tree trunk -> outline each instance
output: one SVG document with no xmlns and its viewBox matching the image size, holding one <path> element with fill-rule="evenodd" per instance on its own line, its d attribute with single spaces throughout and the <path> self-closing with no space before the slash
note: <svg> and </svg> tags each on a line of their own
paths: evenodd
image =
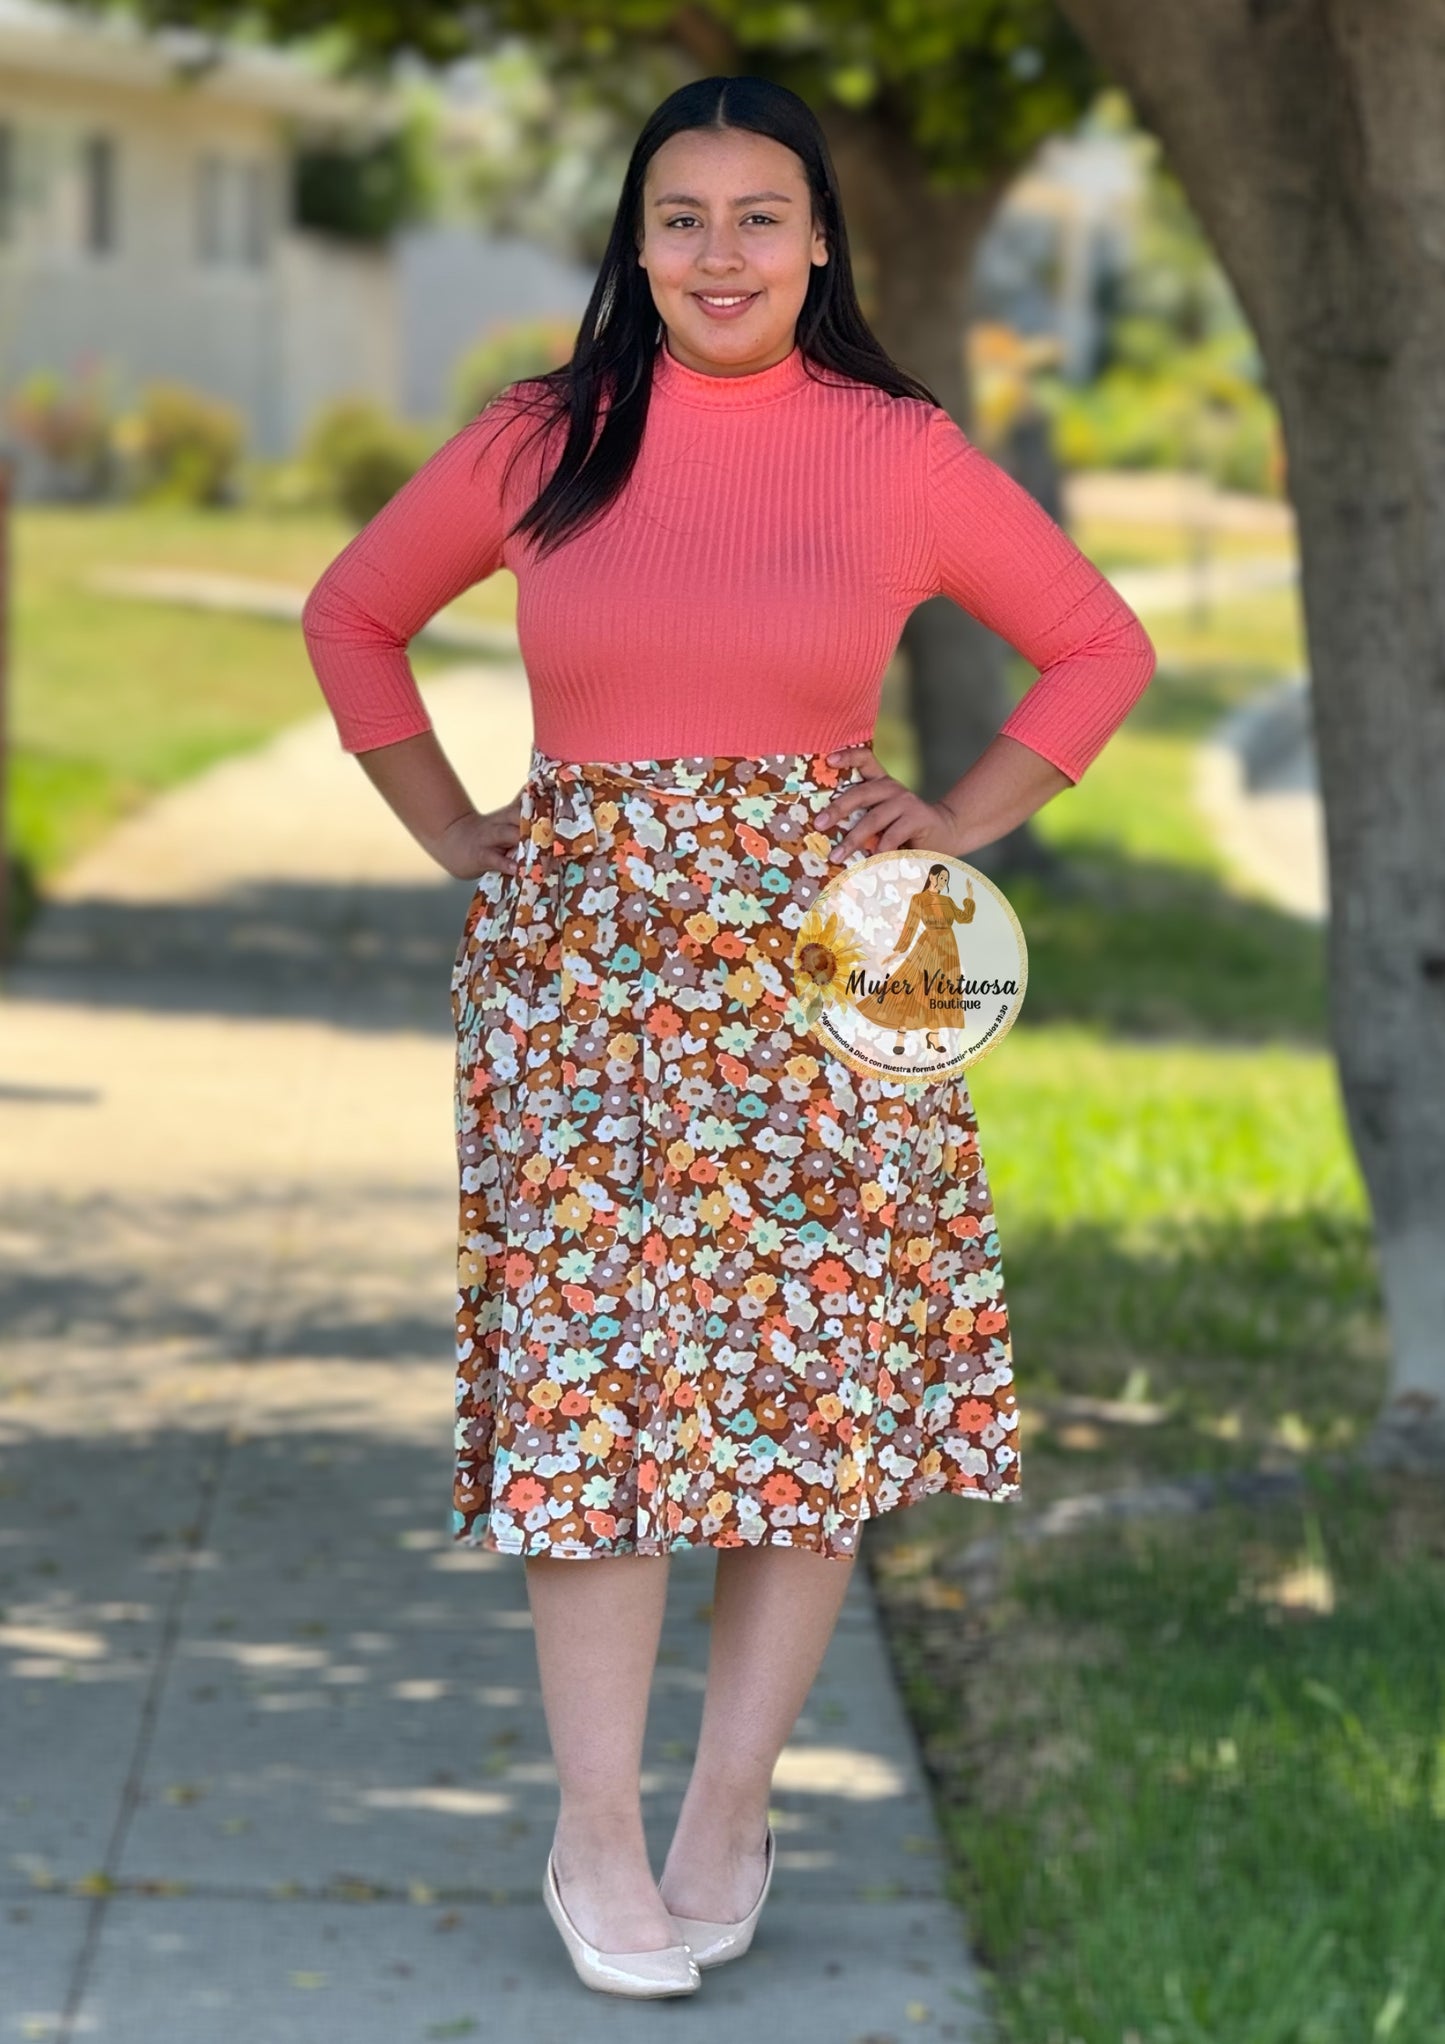
<svg viewBox="0 0 1445 2044">
<path fill-rule="evenodd" d="M 1065 13 L 1120 80 L 1166 149 L 1253 323 L 1282 415 L 1297 524 L 1330 883 L 1329 1010 L 1347 1118 L 1373 1211 L 1392 1350 L 1390 1390 L 1368 1450 L 1373 1461 L 1445 1463 L 1445 829 L 1445 389 L 1439 354 L 1445 323 L 1445 162 L 1440 123 L 1445 101 L 1445 18 L 1436 0 L 1100 0 L 1062 0 Z"/>
<path fill-rule="evenodd" d="M 931 386 L 945 408 L 967 432 L 973 414 L 963 354 L 976 250 L 1011 178 L 1002 176 L 977 191 L 937 190 L 904 126 L 881 103 L 858 113 L 827 104 L 820 111 L 837 170 L 870 324 L 893 359 Z M 905 625 L 901 641 L 907 663 L 909 712 L 918 740 L 923 796 L 934 801 L 947 792 L 993 739 L 1012 706 L 1004 683 L 1004 643 L 949 599 L 938 596 L 917 607 Z M 1000 878 L 1020 870 L 1053 871 L 1056 860 L 1026 821 L 999 840 L 970 852 L 970 861 Z"/>
</svg>

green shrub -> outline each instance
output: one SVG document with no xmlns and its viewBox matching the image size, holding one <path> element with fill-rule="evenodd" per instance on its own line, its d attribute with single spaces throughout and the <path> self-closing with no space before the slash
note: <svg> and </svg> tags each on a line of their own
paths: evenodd
<svg viewBox="0 0 1445 2044">
<path fill-rule="evenodd" d="M 1052 415 L 1056 449 L 1064 468 L 1185 469 L 1206 474 L 1222 487 L 1278 496 L 1282 486 L 1282 443 L 1276 410 L 1268 394 L 1235 361 L 1233 336 L 1147 359 L 1141 349 L 1108 369 L 1088 386 L 1074 386 L 1049 378 L 1040 389 Z"/>
<path fill-rule="evenodd" d="M 68 378 L 53 369 L 38 370 L 23 380 L 12 393 L 5 410 L 8 422 L 17 439 L 42 457 L 66 494 L 88 499 L 106 494 L 111 478 L 112 403 L 109 374 L 93 361 L 86 361 Z"/>
<path fill-rule="evenodd" d="M 471 419 L 500 391 L 521 378 L 540 375 L 563 365 L 571 358 L 576 336 L 576 323 L 554 318 L 498 323 L 459 358 L 451 374 L 455 414 L 459 426 Z"/>
<path fill-rule="evenodd" d="M 1283 495 L 1284 484 L 1284 455 L 1281 429 L 1271 407 L 1260 405 L 1237 417 L 1231 433 L 1219 453 L 1214 479 L 1222 488 L 1275 496 Z"/>
<path fill-rule="evenodd" d="M 305 514 L 331 508 L 331 501 L 309 466 L 298 455 L 286 458 L 252 458 L 245 463 L 239 478 L 241 499 L 247 508 L 269 515 Z"/>
<path fill-rule="evenodd" d="M 292 157 L 292 218 L 298 227 L 354 243 L 377 245 L 406 225 L 432 217 L 441 194 L 436 115 L 426 102 L 414 101 L 399 126 L 370 140 L 349 143 L 320 141 L 300 144 Z"/>
<path fill-rule="evenodd" d="M 154 382 L 145 388 L 135 411 L 117 424 L 114 439 L 128 465 L 130 491 L 143 499 L 202 507 L 229 501 L 245 446 L 246 428 L 238 408 L 177 382 Z"/>
<path fill-rule="evenodd" d="M 349 397 L 331 402 L 316 415 L 306 437 L 302 458 L 314 476 L 323 497 L 359 526 L 369 520 L 413 474 L 431 451 L 430 438 L 419 429 L 395 418 L 382 406 L 369 398 Z"/>
</svg>

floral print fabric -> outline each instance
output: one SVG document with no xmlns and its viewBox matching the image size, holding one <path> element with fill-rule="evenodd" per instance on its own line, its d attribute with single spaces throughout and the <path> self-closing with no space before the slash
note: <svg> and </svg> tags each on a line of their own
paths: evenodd
<svg viewBox="0 0 1445 2044">
<path fill-rule="evenodd" d="M 814 816 L 851 777 L 820 754 L 564 763 L 534 748 L 523 792 L 516 870 L 477 879 L 452 977 L 460 1193 L 452 1539 L 499 1552 L 570 1557 L 777 1544 L 851 1558 L 865 1519 L 943 1491 L 1001 1502 L 1018 1492 L 1017 1415 L 1000 1249 L 972 1103 L 963 1077 L 888 1080 L 855 1073 L 809 1033 L 793 989 L 793 934 L 822 886 L 843 867 L 828 857 L 847 825 L 818 829 Z"/>
</svg>

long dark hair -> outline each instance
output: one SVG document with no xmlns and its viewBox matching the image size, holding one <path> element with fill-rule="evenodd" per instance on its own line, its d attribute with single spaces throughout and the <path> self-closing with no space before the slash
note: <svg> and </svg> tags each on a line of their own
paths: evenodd
<svg viewBox="0 0 1445 2044">
<path fill-rule="evenodd" d="M 669 95 L 648 118 L 631 153 L 604 256 L 568 363 L 545 375 L 511 385 L 505 396 L 539 418 L 539 432 L 567 426 L 565 446 L 545 485 L 509 530 L 534 536 L 540 553 L 549 551 L 599 517 L 624 486 L 638 457 L 648 412 L 654 356 L 663 329 L 645 272 L 636 261 L 646 168 L 658 148 L 677 133 L 706 127 L 745 129 L 781 142 L 801 159 L 808 179 L 815 222 L 827 239 L 828 261 L 811 265 L 807 293 L 796 324 L 796 340 L 806 363 L 893 395 L 938 403 L 929 387 L 894 364 L 867 324 L 858 301 L 837 179 L 821 126 L 805 100 L 780 84 L 755 76 L 716 76 L 688 83 Z"/>
</svg>

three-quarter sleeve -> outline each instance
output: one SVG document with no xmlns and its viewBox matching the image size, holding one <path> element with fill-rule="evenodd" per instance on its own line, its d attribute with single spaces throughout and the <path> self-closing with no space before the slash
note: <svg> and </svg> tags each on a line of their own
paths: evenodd
<svg viewBox="0 0 1445 2044">
<path fill-rule="evenodd" d="M 971 442 L 948 414 L 938 409 L 930 418 L 927 443 L 927 496 L 936 557 L 936 592 L 946 595 L 1007 641 L 1040 671 L 1000 730 L 1048 758 L 1075 784 L 1122 722 L 1156 670 L 1156 649 L 1140 621 L 1116 589 L 1026 490 Z"/>
<path fill-rule="evenodd" d="M 504 505 L 503 477 L 518 409 L 497 399 L 430 457 L 324 571 L 305 602 L 301 626 L 310 658 L 345 751 L 360 752 L 395 743 L 433 728 L 407 655 L 408 642 L 440 609 L 502 565 L 506 530 L 517 510 Z"/>
</svg>

